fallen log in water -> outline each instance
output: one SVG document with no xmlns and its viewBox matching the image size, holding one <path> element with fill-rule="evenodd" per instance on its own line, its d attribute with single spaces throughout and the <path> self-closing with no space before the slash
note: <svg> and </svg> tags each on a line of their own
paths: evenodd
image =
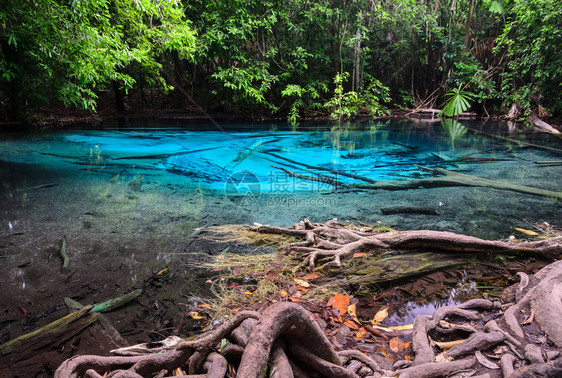
<svg viewBox="0 0 562 378">
<path fill-rule="evenodd" d="M 280 167 L 273 167 L 283 171 L 292 177 L 312 181 L 318 181 L 340 188 L 366 190 L 387 190 L 391 191 L 420 189 L 444 187 L 484 187 L 532 195 L 554 200 L 562 201 L 562 192 L 548 190 L 515 184 L 505 183 L 497 181 L 464 174 L 440 168 L 435 168 L 419 167 L 422 169 L 442 176 L 410 180 L 392 181 L 385 181 L 381 180 L 370 184 L 342 182 L 335 177 L 323 176 L 318 175 L 314 176 L 305 175 Z"/>
<path fill-rule="evenodd" d="M 79 311 L 74 312 L 43 327 L 30 333 L 23 335 L 0 346 L 0 357 L 3 363 L 8 365 L 17 361 L 24 360 L 28 358 L 41 349 L 51 346 L 56 346 L 71 338 L 96 321 L 99 315 L 91 312 L 92 306 L 87 306 Z"/>
</svg>

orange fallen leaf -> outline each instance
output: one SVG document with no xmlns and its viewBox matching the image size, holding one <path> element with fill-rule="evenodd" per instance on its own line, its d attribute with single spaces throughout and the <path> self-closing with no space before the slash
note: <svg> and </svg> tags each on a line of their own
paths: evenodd
<svg viewBox="0 0 562 378">
<path fill-rule="evenodd" d="M 293 302 L 303 303 L 308 301 L 302 299 L 299 297 L 288 297 L 289 300 Z M 299 295 L 301 294 L 299 293 L 298 293 Z"/>
<path fill-rule="evenodd" d="M 356 258 L 365 256 L 367 254 L 365 253 L 354 253 L 352 256 L 352 258 Z"/>
<path fill-rule="evenodd" d="M 355 330 L 359 329 L 359 327 L 354 321 L 350 320 L 346 320 L 343 324 L 350 328 Z"/>
<path fill-rule="evenodd" d="M 412 356 L 406 355 L 404 357 L 405 360 L 410 361 L 412 360 Z"/>
<path fill-rule="evenodd" d="M 349 295 L 336 294 L 333 299 L 332 308 L 336 308 L 340 311 L 340 316 L 345 314 L 347 311 L 348 307 L 350 303 Z"/>
<path fill-rule="evenodd" d="M 186 373 L 180 368 L 176 368 L 178 369 L 175 369 L 173 373 L 174 373 L 174 376 L 185 376 Z"/>
<path fill-rule="evenodd" d="M 397 337 L 395 337 L 391 339 L 390 338 L 389 343 L 390 349 L 394 351 L 395 352 L 399 352 L 405 349 L 406 347 L 404 341 Z"/>
<path fill-rule="evenodd" d="M 321 276 L 317 273 L 310 273 L 300 277 L 300 278 L 304 280 L 310 280 L 315 279 Z"/>
<path fill-rule="evenodd" d="M 285 297 L 289 296 L 288 295 L 287 291 L 283 290 L 281 290 L 280 293 L 281 297 L 285 298 Z"/>
<path fill-rule="evenodd" d="M 371 323 L 379 323 L 383 321 L 388 315 L 388 307 L 384 307 L 384 308 L 380 310 L 376 313 L 374 317 L 371 321 Z"/>
<path fill-rule="evenodd" d="M 279 250 L 278 253 L 283 255 L 287 253 L 287 251 L 285 250 Z"/>
<path fill-rule="evenodd" d="M 358 329 L 356 336 L 357 338 L 361 338 L 365 337 L 368 333 L 368 332 L 364 327 L 360 327 L 362 328 Z"/>
</svg>

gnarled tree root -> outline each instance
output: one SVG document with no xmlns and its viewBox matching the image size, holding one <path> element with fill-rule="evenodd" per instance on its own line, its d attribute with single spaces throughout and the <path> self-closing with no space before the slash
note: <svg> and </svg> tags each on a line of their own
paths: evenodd
<svg viewBox="0 0 562 378">
<path fill-rule="evenodd" d="M 218 328 L 203 335 L 192 341 L 182 341 L 167 351 L 160 348 L 156 354 L 149 349 L 138 346 L 134 349 L 138 355 L 104 357 L 100 356 L 80 356 L 65 361 L 56 371 L 55 378 L 61 378 L 81 376 L 98 377 L 108 372 L 114 377 L 151 377 L 160 372 L 167 371 L 170 376 L 172 371 L 180 367 L 189 371 L 190 377 L 201 376 L 219 378 L 226 376 L 229 364 L 237 367 L 237 377 L 264 377 L 268 363 L 271 368 L 267 371 L 271 377 L 281 377 L 302 376 L 308 372 L 328 377 L 358 377 L 354 370 L 373 372 L 383 372 L 374 360 L 357 351 L 340 352 L 342 357 L 354 359 L 356 362 L 351 366 L 344 367 L 341 359 L 312 316 L 300 305 L 287 302 L 280 302 L 272 305 L 261 313 L 253 312 L 241 312 Z M 224 338 L 228 341 L 228 346 L 220 352 L 218 346 Z M 131 348 L 126 348 L 126 353 L 133 353 Z"/>
<path fill-rule="evenodd" d="M 432 316 L 422 315 L 415 319 L 412 340 L 415 361 L 402 361 L 395 366 L 409 366 L 392 372 L 383 371 L 375 361 L 357 351 L 337 352 L 311 315 L 299 304 L 287 302 L 276 302 L 262 312 L 241 312 L 219 327 L 191 341 L 181 341 L 155 353 L 148 348 L 127 348 L 127 354 L 135 350 L 138 356 L 80 356 L 65 361 L 56 371 L 55 378 L 85 376 L 98 378 L 106 373 L 113 377 L 152 377 L 158 374 L 170 374 L 178 367 L 189 371 L 189 377 L 225 377 L 234 367 L 239 377 L 304 377 L 308 376 L 343 377 L 394 375 L 401 377 L 442 377 L 469 369 L 474 376 L 497 376 L 501 370 L 504 376 L 517 377 L 543 375 L 558 376 L 562 370 L 562 359 L 559 352 L 562 348 L 562 304 L 559 297 L 562 292 L 562 261 L 556 261 L 532 276 L 518 275 L 520 279 L 517 302 L 503 313 L 498 303 L 480 299 L 472 300 L 459 305 L 439 308 Z M 406 232 L 398 235 L 354 232 L 335 224 L 315 225 L 305 221 L 300 229 L 290 230 L 294 235 L 299 235 L 308 243 L 318 244 L 320 238 L 326 238 L 324 246 L 347 245 L 371 238 L 370 245 L 383 243 L 402 246 L 437 245 L 444 247 L 451 242 L 451 238 L 462 239 L 454 248 L 468 248 L 470 238 L 448 233 L 433 234 L 430 239 Z M 543 247 L 554 248 L 559 238 L 549 242 L 513 243 L 479 241 L 479 248 L 504 249 L 538 249 Z M 448 350 L 439 351 L 438 345 L 445 345 L 452 335 L 471 335 Z M 220 351 L 219 346 L 225 338 L 228 345 Z M 545 338 L 543 342 L 537 343 L 537 336 Z M 294 248 L 316 248 L 301 245 Z M 530 323 L 534 327 L 523 330 Z"/>
<path fill-rule="evenodd" d="M 405 371 L 408 377 L 423 377 L 442 376 L 462 369 L 450 371 L 446 367 L 459 362 L 450 360 L 474 354 L 479 363 L 464 367 L 483 373 L 490 372 L 491 376 L 498 376 L 491 370 L 501 369 L 502 377 L 558 376 L 562 375 L 562 360 L 559 356 L 562 348 L 562 325 L 559 320 L 562 316 L 562 304 L 559 297 L 562 292 L 562 261 L 558 261 L 547 266 L 532 277 L 521 274 L 517 274 L 521 278 L 518 290 L 525 293 L 518 302 L 510 307 L 497 319 L 488 321 L 483 327 L 484 314 L 501 311 L 497 303 L 479 299 L 469 301 L 457 306 L 443 307 L 435 311 L 433 316 L 418 316 L 414 323 L 412 346 L 415 355 L 414 366 L 396 372 L 400 378 Z M 432 339 L 449 336 L 448 330 L 440 328 L 441 321 L 448 318 L 447 326 L 452 326 L 456 329 L 463 327 L 469 322 L 472 328 L 484 330 L 472 333 L 468 339 L 437 355 L 431 345 L 430 332 Z M 538 335 L 544 335 L 548 338 L 537 344 L 537 330 L 534 336 L 522 328 L 535 322 L 539 331 Z M 481 351 L 499 360 L 500 366 L 486 358 Z M 440 363 L 434 362 L 435 360 L 452 362 Z"/>
<path fill-rule="evenodd" d="M 522 251 L 556 257 L 562 254 L 562 236 L 540 241 L 526 242 L 509 242 L 485 240 L 470 236 L 443 231 L 421 230 L 402 231 L 392 232 L 360 231 L 348 229 L 334 221 L 329 221 L 324 224 L 312 223 L 307 219 L 296 224 L 293 229 L 288 229 L 271 226 L 259 226 L 249 228 L 255 232 L 277 234 L 296 237 L 304 240 L 290 245 L 288 249 L 299 254 L 304 258 L 303 264 L 311 268 L 319 264 L 340 267 L 342 260 L 350 258 L 356 253 L 388 249 L 402 249 L 411 250 L 430 249 L 444 252 L 481 253 L 489 253 L 511 251 Z"/>
</svg>

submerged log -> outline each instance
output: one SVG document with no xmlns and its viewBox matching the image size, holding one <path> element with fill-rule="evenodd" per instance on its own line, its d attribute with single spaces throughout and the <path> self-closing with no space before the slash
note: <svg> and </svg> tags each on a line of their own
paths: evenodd
<svg viewBox="0 0 562 378">
<path fill-rule="evenodd" d="M 74 312 L 43 327 L 37 330 L 19 337 L 0 346 L 0 358 L 3 364 L 10 364 L 28 358 L 41 349 L 51 346 L 56 346 L 71 338 L 96 321 L 99 315 L 91 312 L 92 306 L 87 306 L 79 311 Z"/>
<path fill-rule="evenodd" d="M 438 215 L 438 213 L 435 209 L 431 208 L 422 207 L 406 206 L 391 206 L 389 207 L 380 208 L 381 212 L 385 215 L 402 214 L 412 214 L 433 215 Z"/>
<path fill-rule="evenodd" d="M 305 180 L 318 181 L 332 185 L 336 188 L 341 188 L 365 190 L 387 190 L 392 191 L 431 188 L 444 187 L 484 187 L 532 195 L 554 200 L 562 201 L 562 192 L 548 190 L 515 184 L 505 183 L 497 181 L 464 174 L 440 168 L 432 168 L 420 167 L 423 169 L 443 176 L 409 180 L 397 181 L 383 181 L 383 180 L 368 184 L 356 183 L 344 183 L 332 177 L 320 176 L 310 176 L 304 175 L 279 167 L 273 167 L 285 171 L 289 176 Z"/>
</svg>

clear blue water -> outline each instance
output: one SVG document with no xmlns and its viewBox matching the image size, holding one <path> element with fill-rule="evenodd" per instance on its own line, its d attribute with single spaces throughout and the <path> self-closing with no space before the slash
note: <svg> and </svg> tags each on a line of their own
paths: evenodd
<svg viewBox="0 0 562 378">
<path fill-rule="evenodd" d="M 196 243 L 185 243 L 189 236 L 214 225 L 262 223 L 288 227 L 304 218 L 320 222 L 335 218 L 343 222 L 360 222 L 402 229 L 432 229 L 458 232 L 486 238 L 527 237 L 513 228 L 533 229 L 534 224 L 562 226 L 561 203 L 553 199 L 487 188 L 455 187 L 393 191 L 333 190 L 332 186 L 323 181 L 326 175 L 349 184 L 353 179 L 330 171 L 306 169 L 301 163 L 334 171 L 351 173 L 375 180 L 395 181 L 418 179 L 432 175 L 419 167 L 443 168 L 498 181 L 557 191 L 562 189 L 562 165 L 543 165 L 535 162 L 562 160 L 561 140 L 545 134 L 514 132 L 500 125 L 390 121 L 367 124 L 328 125 L 324 124 L 305 125 L 295 129 L 283 124 L 223 125 L 221 131 L 206 123 L 166 125 L 146 121 L 131 126 L 107 125 L 100 129 L 77 129 L 53 132 L 0 134 L 0 261 L 4 267 L 0 273 L 4 296 L 0 295 L 1 304 L 15 315 L 22 304 L 33 309 L 32 303 L 50 303 L 35 310 L 42 311 L 71 293 L 82 295 L 89 304 L 114 297 L 166 266 L 171 266 L 181 276 L 181 286 L 194 282 L 188 266 Z M 380 209 L 397 205 L 433 209 L 438 215 L 410 214 L 383 214 Z M 64 236 L 71 259 L 71 273 L 60 274 L 61 263 L 58 251 Z M 179 297 L 189 291 L 187 287 L 179 286 L 173 291 L 168 288 L 170 298 Z M 306 180 L 291 176 L 279 168 L 314 178 Z M 495 133 L 510 139 L 492 138 L 485 133 Z"/>
<path fill-rule="evenodd" d="M 57 208 L 73 206 L 63 192 L 72 191 L 72 196 L 115 212 L 146 201 L 137 213 L 149 218 L 155 216 L 176 200 L 199 201 L 198 214 L 208 210 L 215 223 L 248 222 L 289 225 L 305 216 L 320 221 L 332 218 L 377 222 L 405 228 L 447 228 L 484 237 L 507 237 L 511 227 L 520 227 L 526 222 L 560 222 L 559 203 L 548 199 L 485 188 L 443 188 L 389 192 L 384 191 L 333 193 L 333 186 L 315 179 L 330 176 L 344 183 L 362 182 L 333 172 L 338 171 L 356 174 L 372 179 L 390 181 L 416 179 L 433 175 L 420 167 L 443 168 L 490 179 L 558 191 L 561 186 L 560 166 L 537 165 L 535 161 L 560 160 L 560 140 L 541 134 L 515 134 L 508 137 L 547 147 L 547 150 L 530 147 L 521 143 L 488 137 L 480 131 L 497 132 L 497 126 L 453 123 L 415 124 L 400 122 L 363 124 L 317 125 L 292 129 L 284 124 L 253 125 L 226 125 L 220 130 L 208 125 L 177 127 L 108 128 L 97 130 L 75 130 L 27 135 L 4 135 L 0 143 L 0 166 L 3 202 L 12 205 L 3 208 L 0 228 L 3 232 L 14 231 L 14 225 L 33 221 L 29 219 L 17 219 L 13 213 L 24 207 L 31 209 L 41 201 L 32 197 L 53 194 L 49 201 Z M 379 208 L 400 205 L 435 208 L 440 216 L 401 215 L 383 216 Z M 314 178 L 310 180 L 295 178 L 281 168 Z M 307 170 L 299 162 L 334 171 Z M 478 224 L 497 224 L 498 230 L 483 226 L 479 232 Z"/>
</svg>

